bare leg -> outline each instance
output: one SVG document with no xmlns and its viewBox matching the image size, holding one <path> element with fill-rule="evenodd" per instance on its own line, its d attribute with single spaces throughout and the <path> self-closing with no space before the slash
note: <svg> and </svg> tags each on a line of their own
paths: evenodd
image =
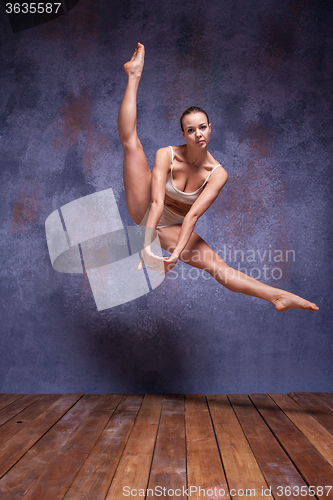
<svg viewBox="0 0 333 500">
<path fill-rule="evenodd" d="M 292 308 L 304 309 L 314 311 L 319 309 L 316 305 L 298 296 L 280 289 L 266 285 L 245 274 L 230 267 L 214 252 L 202 238 L 195 233 L 192 233 L 191 237 L 180 258 L 184 262 L 194 267 L 205 270 L 221 284 L 232 291 L 242 293 L 264 299 L 274 304 L 278 311 L 283 311 Z M 159 229 L 158 232 L 161 244 L 166 251 L 172 251 L 176 244 L 181 226 L 172 226 Z"/>
<path fill-rule="evenodd" d="M 144 46 L 139 43 L 130 61 L 124 65 L 124 69 L 128 76 L 128 82 L 124 94 L 118 117 L 118 129 L 119 137 L 123 147 L 124 153 L 123 173 L 125 194 L 128 212 L 133 221 L 138 224 L 141 222 L 151 201 L 151 172 L 140 141 L 137 135 L 137 129 L 136 125 L 137 117 L 137 106 L 136 101 L 138 88 L 144 63 Z"/>
</svg>

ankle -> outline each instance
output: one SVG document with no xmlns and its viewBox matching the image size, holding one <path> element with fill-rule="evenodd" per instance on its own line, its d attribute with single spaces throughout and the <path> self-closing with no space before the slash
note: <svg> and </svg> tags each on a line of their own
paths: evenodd
<svg viewBox="0 0 333 500">
<path fill-rule="evenodd" d="M 142 75 L 142 68 L 141 70 L 135 69 L 131 71 L 132 70 L 126 70 L 126 68 L 124 68 L 126 73 L 128 77 L 128 82 L 135 85 L 138 85 Z"/>
<path fill-rule="evenodd" d="M 285 296 L 285 292 L 283 290 L 277 289 L 276 289 L 275 293 L 274 291 L 272 297 L 270 301 L 272 304 L 276 305 L 277 302 L 281 300 Z"/>
</svg>

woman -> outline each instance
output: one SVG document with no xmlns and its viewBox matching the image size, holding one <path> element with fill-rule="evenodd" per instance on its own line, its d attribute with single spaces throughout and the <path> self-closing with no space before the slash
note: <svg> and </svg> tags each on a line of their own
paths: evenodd
<svg viewBox="0 0 333 500">
<path fill-rule="evenodd" d="M 196 222 L 212 204 L 227 181 L 227 172 L 216 161 L 207 150 L 211 129 L 207 114 L 199 108 L 194 107 L 186 110 L 181 119 L 182 134 L 186 142 L 183 146 L 160 148 L 156 154 L 153 172 L 150 171 L 136 128 L 136 100 L 138 87 L 144 63 L 144 46 L 139 43 L 130 61 L 123 66 L 128 76 L 128 80 L 118 118 L 118 132 L 124 151 L 124 161 L 123 170 L 125 194 L 128 212 L 134 223 L 146 226 L 145 243 L 141 258 L 152 268 L 159 268 L 166 272 L 172 269 L 179 259 L 193 266 L 206 271 L 221 284 L 233 291 L 243 293 L 264 299 L 274 304 L 278 311 L 295 308 L 313 311 L 319 309 L 316 305 L 296 295 L 264 284 L 245 274 L 230 268 L 207 244 L 204 240 L 193 231 Z M 156 228 L 162 247 L 172 254 L 167 258 L 158 257 L 151 252 L 150 245 Z"/>
</svg>

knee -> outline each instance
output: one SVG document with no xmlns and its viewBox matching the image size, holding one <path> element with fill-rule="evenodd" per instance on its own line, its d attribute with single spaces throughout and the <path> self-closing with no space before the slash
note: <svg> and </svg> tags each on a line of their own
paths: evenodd
<svg viewBox="0 0 333 500">
<path fill-rule="evenodd" d="M 220 282 L 225 282 L 228 278 L 232 278 L 232 274 L 236 271 L 225 263 L 226 262 L 216 261 L 214 258 L 207 267 L 207 272 L 215 279 Z"/>
<path fill-rule="evenodd" d="M 211 249 L 210 249 L 204 253 L 204 259 L 203 259 L 205 263 L 207 268 L 209 268 L 210 272 L 210 274 L 215 275 L 219 273 L 225 273 L 228 268 L 230 269 L 228 265 Z"/>
<path fill-rule="evenodd" d="M 122 141 L 122 146 L 125 154 L 131 154 L 137 152 L 138 150 L 142 150 L 143 152 L 143 148 L 141 144 L 141 143 L 137 137 L 132 137 L 134 138 L 125 139 L 127 140 Z"/>
<path fill-rule="evenodd" d="M 220 275 L 222 271 L 220 265 L 212 258 L 207 258 L 207 256 L 204 257 L 206 258 L 201 261 L 201 265 L 202 269 L 212 276 L 215 279 L 219 279 Z"/>
</svg>

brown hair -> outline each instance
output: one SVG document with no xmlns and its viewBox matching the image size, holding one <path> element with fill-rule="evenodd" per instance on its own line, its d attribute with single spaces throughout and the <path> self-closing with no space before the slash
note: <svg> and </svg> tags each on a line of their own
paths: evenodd
<svg viewBox="0 0 333 500">
<path fill-rule="evenodd" d="M 207 121 L 209 125 L 209 119 L 208 115 L 204 110 L 199 107 L 195 106 L 190 106 L 192 107 L 187 108 L 182 114 L 180 118 L 180 122 L 181 130 L 184 131 L 183 124 L 183 119 L 186 115 L 194 113 L 200 112 L 206 115 Z"/>
</svg>

